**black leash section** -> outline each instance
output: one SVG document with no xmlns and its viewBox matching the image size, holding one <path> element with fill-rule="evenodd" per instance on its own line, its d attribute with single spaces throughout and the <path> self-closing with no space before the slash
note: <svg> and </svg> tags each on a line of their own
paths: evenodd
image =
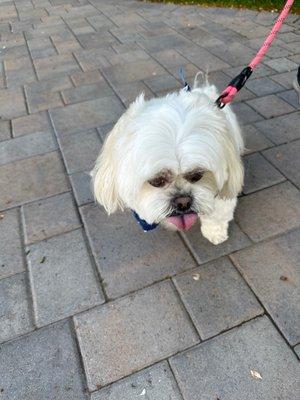
<svg viewBox="0 0 300 400">
<path fill-rule="evenodd" d="M 226 104 L 231 102 L 236 94 L 245 84 L 248 79 L 251 75 L 253 71 L 249 66 L 247 66 L 234 78 L 233 78 L 225 89 L 215 102 L 217 106 L 221 109 L 225 107 Z"/>
</svg>

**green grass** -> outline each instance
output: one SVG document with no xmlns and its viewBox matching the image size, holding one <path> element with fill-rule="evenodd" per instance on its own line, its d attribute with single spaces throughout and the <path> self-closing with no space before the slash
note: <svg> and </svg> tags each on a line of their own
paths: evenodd
<svg viewBox="0 0 300 400">
<path fill-rule="evenodd" d="M 158 2 L 169 3 L 198 5 L 218 7 L 227 7 L 244 8 L 260 10 L 273 10 L 279 12 L 282 8 L 285 3 L 285 0 L 216 0 L 156 0 L 151 1 Z M 300 0 L 295 0 L 291 10 L 292 13 L 300 14 Z"/>
</svg>

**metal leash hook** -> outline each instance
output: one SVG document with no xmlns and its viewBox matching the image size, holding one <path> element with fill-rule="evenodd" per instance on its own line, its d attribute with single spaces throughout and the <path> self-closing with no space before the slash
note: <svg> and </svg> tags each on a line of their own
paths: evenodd
<svg viewBox="0 0 300 400">
<path fill-rule="evenodd" d="M 184 69 L 183 67 L 180 67 L 178 72 L 179 74 L 179 76 L 183 84 L 183 89 L 186 91 L 191 91 L 190 85 L 188 83 L 185 78 L 185 74 Z"/>
</svg>

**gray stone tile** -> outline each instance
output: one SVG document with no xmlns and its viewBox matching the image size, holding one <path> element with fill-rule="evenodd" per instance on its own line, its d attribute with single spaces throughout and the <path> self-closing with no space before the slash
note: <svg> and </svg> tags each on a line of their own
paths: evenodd
<svg viewBox="0 0 300 400">
<path fill-rule="evenodd" d="M 190 42 L 187 40 L 181 35 L 172 32 L 171 34 L 163 34 L 158 36 L 160 37 L 155 36 L 151 36 L 145 39 L 142 39 L 138 41 L 140 46 L 150 52 L 154 52 L 169 49 L 187 46 Z"/>
<path fill-rule="evenodd" d="M 194 261 L 176 233 L 158 229 L 153 232 L 145 234 L 130 213 L 118 213 L 108 217 L 104 210 L 92 204 L 81 207 L 81 213 L 94 256 L 105 285 L 108 296 L 114 298 L 136 290 L 165 278 L 194 267 Z"/>
<path fill-rule="evenodd" d="M 247 103 L 253 108 L 266 118 L 270 118 L 278 116 L 295 111 L 295 108 L 290 105 L 279 97 L 275 95 L 270 95 L 248 100 Z"/>
<path fill-rule="evenodd" d="M 0 143 L 0 165 L 1 165 L 27 158 L 37 155 L 53 151 L 57 149 L 57 145 L 52 134 L 53 133 L 33 133 L 20 137 L 5 141 Z"/>
<path fill-rule="evenodd" d="M 89 33 L 79 34 L 76 36 L 79 42 L 84 49 L 91 49 L 99 47 L 99 43 L 101 43 L 101 45 L 108 45 L 114 43 L 118 43 L 118 42 L 114 36 L 107 30 L 103 30 L 103 29 L 99 32 L 93 32 Z"/>
<path fill-rule="evenodd" d="M 279 73 L 288 71 L 295 70 L 298 68 L 298 65 L 294 62 L 288 59 L 288 58 L 283 57 L 281 58 L 277 58 L 270 60 L 265 60 L 264 63 L 265 64 L 273 69 Z"/>
<path fill-rule="evenodd" d="M 179 67 L 187 63 L 187 59 L 186 59 L 175 50 L 173 49 L 166 49 L 168 50 L 164 50 L 156 52 L 152 52 L 151 55 L 153 57 L 162 65 L 166 68 L 173 67 Z"/>
<path fill-rule="evenodd" d="M 239 91 L 236 96 L 233 100 L 233 104 L 236 104 L 234 103 L 245 101 L 250 99 L 255 98 L 255 96 L 251 91 L 244 87 L 243 90 Z M 228 79 L 226 85 L 221 88 L 223 92 L 225 86 L 226 88 L 229 82 L 229 81 Z"/>
<path fill-rule="evenodd" d="M 208 70 L 212 72 L 225 69 L 230 65 L 218 56 L 218 54 L 213 54 L 209 51 L 201 47 L 195 45 L 191 47 L 185 45 L 178 50 L 180 53 L 182 55 L 190 61 L 193 65 L 197 67 L 198 70 L 206 71 Z"/>
<path fill-rule="evenodd" d="M 234 111 L 239 121 L 243 124 L 250 124 L 259 121 L 263 120 L 264 118 L 248 105 L 244 103 L 236 103 L 231 105 L 232 110 Z"/>
<path fill-rule="evenodd" d="M 75 326 L 87 375 L 88 386 L 90 390 L 95 390 L 98 385 L 102 386 L 115 381 L 171 355 L 200 342 L 170 282 L 165 281 L 145 289 L 134 294 L 109 303 L 80 315 L 74 317 Z"/>
<path fill-rule="evenodd" d="M 194 79 L 196 75 L 200 70 L 201 69 L 195 66 L 195 65 L 191 63 L 188 63 L 181 66 L 185 69 L 184 70 L 186 79 L 189 83 L 193 83 Z M 179 71 L 177 66 L 175 67 L 169 67 L 168 70 L 174 77 L 179 78 Z M 218 72 L 220 71 L 215 71 Z"/>
<path fill-rule="evenodd" d="M 299 248 L 300 231 L 298 230 L 281 236 L 268 242 L 261 243 L 249 248 L 236 253 L 231 256 L 247 282 L 258 297 L 290 344 L 294 345 L 300 342 L 300 304 L 299 300 L 300 296 L 300 276 L 299 265 L 300 261 Z"/>
<path fill-rule="evenodd" d="M 60 134 L 63 133 L 71 133 L 89 129 L 101 125 L 116 121 L 121 114 L 123 110 L 121 103 L 114 97 L 108 97 L 104 98 L 96 99 L 81 103 L 70 105 L 60 109 L 55 109 L 50 112 L 56 131 Z"/>
<path fill-rule="evenodd" d="M 300 140 L 287 144 L 279 146 L 264 152 L 265 157 L 273 164 L 290 180 L 296 185 L 300 188 L 300 156 L 299 158 L 300 150 Z"/>
<path fill-rule="evenodd" d="M 19 57 L 27 56 L 28 54 L 28 50 L 26 45 L 17 45 L 10 47 L 9 45 L 5 50 L 4 48 L 0 54 L 0 62 L 5 60 L 18 58 Z"/>
<path fill-rule="evenodd" d="M 91 178 L 88 170 L 83 172 L 81 172 L 75 173 L 70 175 L 70 179 L 74 194 L 76 201 L 78 206 L 81 206 L 87 203 L 93 202 L 94 201 L 94 197 L 92 193 L 91 186 Z"/>
<path fill-rule="evenodd" d="M 99 82 L 104 81 L 104 79 L 99 70 L 93 70 L 95 71 L 90 71 L 84 72 L 80 71 L 80 72 L 73 73 L 70 77 L 75 86 L 86 85 L 93 84 Z"/>
<path fill-rule="evenodd" d="M 179 81 L 172 76 L 170 75 L 161 75 L 163 76 L 149 78 L 144 80 L 144 83 L 153 91 L 151 92 L 158 93 L 164 91 L 174 91 L 182 88 L 182 83 L 178 82 Z"/>
<path fill-rule="evenodd" d="M 70 316 L 104 302 L 104 299 L 95 274 L 92 267 L 90 259 L 81 230 L 76 230 L 49 239 L 30 246 L 29 249 L 28 259 L 30 278 L 34 304 L 36 323 L 39 327 Z"/>
<path fill-rule="evenodd" d="M 112 54 L 106 56 L 107 59 L 112 66 L 128 64 L 132 63 L 135 61 L 144 61 L 146 60 L 151 61 L 151 57 L 145 51 L 140 49 L 141 48 L 135 49 L 129 49 L 126 50 L 126 52 L 124 48 L 124 51 L 116 53 L 112 53 Z M 152 65 L 156 65 L 155 63 Z"/>
<path fill-rule="evenodd" d="M 79 50 L 74 53 L 77 60 L 81 67 L 84 72 L 105 68 L 111 66 L 107 60 L 106 56 L 114 53 L 110 45 L 104 45 L 104 47 L 95 48 L 86 50 Z"/>
<path fill-rule="evenodd" d="M 75 342 L 68 322 L 63 322 L 37 331 L 30 335 L 9 343 L 2 345 L 0 353 L 0 373 L 2 380 L 1 388 L 3 389 L 2 394 L 6 400 L 22 399 L 27 400 L 53 399 L 74 400 L 85 400 L 86 396 L 84 390 L 83 378 L 80 366 Z"/>
<path fill-rule="evenodd" d="M 121 84 L 134 82 L 138 81 L 155 76 L 160 76 L 165 74 L 165 70 L 156 62 L 150 59 L 148 60 L 139 60 L 136 62 L 125 63 L 111 66 L 103 69 L 103 73 L 106 77 L 113 85 L 117 85 Z"/>
<path fill-rule="evenodd" d="M 259 154 L 254 154 L 243 157 L 243 161 L 245 169 L 245 176 L 243 190 L 243 194 L 248 194 L 253 192 L 276 184 L 284 181 L 285 177 L 270 164 L 264 157 Z"/>
<path fill-rule="evenodd" d="M 150 400 L 183 400 L 180 394 L 176 383 L 167 362 L 163 361 L 140 372 L 136 373 L 101 390 L 92 394 L 91 396 L 91 400 L 139 400 L 143 397 Z"/>
<path fill-rule="evenodd" d="M 283 87 L 269 78 L 267 77 L 260 77 L 262 78 L 253 79 L 248 81 L 246 85 L 247 88 L 249 89 L 258 96 L 263 96 L 276 93 L 284 90 L 284 87 Z"/>
<path fill-rule="evenodd" d="M 230 43 L 230 46 L 226 46 L 225 43 L 221 45 L 212 47 L 211 46 L 210 50 L 213 54 L 217 56 L 227 63 L 232 66 L 238 66 L 248 62 L 254 54 L 253 50 L 247 47 L 240 43 L 235 41 L 235 42 Z"/>
<path fill-rule="evenodd" d="M 0 121 L 0 141 L 7 140 L 11 138 L 11 133 L 10 122 L 8 121 L 2 120 L 4 121 Z"/>
<path fill-rule="evenodd" d="M 25 233 L 25 244 L 29 244 L 66 232 L 70 231 L 77 228 L 81 225 L 73 201 L 71 193 L 66 193 L 34 202 L 23 206 L 24 223 Z"/>
<path fill-rule="evenodd" d="M 66 75 L 80 70 L 80 69 L 74 58 L 72 54 L 60 54 L 45 58 L 33 59 L 34 63 L 38 76 L 40 80 L 45 79 L 49 79 L 57 76 L 62 74 Z"/>
<path fill-rule="evenodd" d="M 300 54 L 296 54 L 292 56 L 289 56 L 289 60 L 290 59 L 299 65 L 300 61 Z"/>
<path fill-rule="evenodd" d="M 28 114 L 27 113 L 24 96 L 21 88 L 5 89 L 0 90 L 0 119 L 11 119 Z"/>
<path fill-rule="evenodd" d="M 28 47 L 32 58 L 34 59 L 43 58 L 47 58 L 52 56 L 57 55 L 57 53 L 52 43 L 48 37 L 40 37 L 29 40 L 27 40 Z"/>
<path fill-rule="evenodd" d="M 133 82 L 131 83 L 114 86 L 114 89 L 126 107 L 127 107 L 142 93 L 144 93 L 146 99 L 149 99 L 154 97 L 153 93 L 144 83 L 140 82 Z"/>
<path fill-rule="evenodd" d="M 24 262 L 22 250 L 22 246 L 21 231 L 19 209 L 14 209 L 9 211 L 3 212 L 0 213 L 0 238 L 1 236 L 0 245 L 0 279 L 20 272 L 24 271 Z"/>
<path fill-rule="evenodd" d="M 253 241 L 257 242 L 275 235 L 279 234 L 297 227 L 300 225 L 300 200 L 299 191 L 289 182 L 284 182 L 277 185 L 249 195 L 245 197 L 240 198 L 236 212 L 236 220 L 243 230 Z"/>
<path fill-rule="evenodd" d="M 113 128 L 115 124 L 114 123 L 110 123 L 102 126 L 97 127 L 97 129 L 99 133 L 102 140 L 103 141 L 104 141 L 106 137 Z"/>
<path fill-rule="evenodd" d="M 294 351 L 295 351 L 299 359 L 300 359 L 300 344 L 294 347 Z"/>
<path fill-rule="evenodd" d="M 228 254 L 232 252 L 245 247 L 249 245 L 250 242 L 246 235 L 240 230 L 236 223 L 232 222 L 229 227 L 229 236 L 228 240 L 221 244 L 217 246 L 210 243 L 207 239 L 203 237 L 200 230 L 200 226 L 197 224 L 188 231 L 189 232 L 183 234 L 187 242 L 191 248 L 197 260 L 198 264 L 202 264 Z"/>
<path fill-rule="evenodd" d="M 0 342 L 5 341 L 26 333 L 34 329 L 33 327 L 26 288 L 26 278 L 24 272 L 11 277 L 4 279 L 0 281 L 0 320 L 1 324 L 0 337 Z M 2 373 L 0 377 L 3 377 Z"/>
<path fill-rule="evenodd" d="M 289 49 L 283 48 L 283 47 L 276 44 L 275 45 L 270 47 L 268 50 L 268 57 L 269 57 L 276 60 L 277 61 L 273 64 L 270 64 L 268 65 L 272 67 L 270 68 L 274 68 L 274 64 L 277 65 L 279 64 L 281 66 L 277 68 L 289 68 L 289 67 L 284 65 L 286 65 L 286 57 L 291 53 Z M 283 44 L 283 42 L 279 42 L 282 44 Z"/>
<path fill-rule="evenodd" d="M 295 129 L 300 123 L 300 112 L 296 112 L 291 114 L 279 117 L 274 118 L 270 120 L 258 122 L 255 125 L 266 137 L 276 144 L 280 144 L 284 143 L 300 138 L 300 129 Z"/>
<path fill-rule="evenodd" d="M 53 132 L 48 116 L 45 111 L 22 117 L 17 118 L 12 120 L 12 124 L 13 136 L 16 137 L 29 134 L 38 133 L 44 134 Z"/>
<path fill-rule="evenodd" d="M 29 56 L 24 57 L 16 58 L 4 61 L 4 66 L 5 70 L 7 87 L 11 88 L 15 88 L 24 84 L 25 83 L 36 81 L 36 79 L 32 63 Z"/>
<path fill-rule="evenodd" d="M 244 153 L 249 154 L 255 152 L 260 151 L 273 146 L 273 143 L 264 136 L 255 126 L 251 125 L 245 125 L 242 129 L 244 140 L 245 146 L 246 148 Z"/>
<path fill-rule="evenodd" d="M 77 50 L 82 48 L 78 41 L 79 40 L 79 36 L 74 37 L 72 34 L 65 35 L 64 33 L 57 33 L 59 34 L 55 34 L 51 35 L 51 39 L 56 49 L 59 54 L 67 54 Z"/>
<path fill-rule="evenodd" d="M 281 85 L 282 86 L 288 89 L 294 88 L 293 87 L 293 82 L 296 76 L 296 71 L 289 71 L 291 72 L 286 72 L 278 74 L 272 75 L 270 78 Z"/>
<path fill-rule="evenodd" d="M 296 109 L 300 109 L 300 102 L 298 93 L 293 89 L 286 91 L 279 93 L 278 92 L 278 97 L 282 98 L 285 101 L 291 105 Z"/>
<path fill-rule="evenodd" d="M 75 88 L 65 89 L 67 90 L 62 91 L 62 96 L 66 104 L 71 104 L 85 101 L 97 98 L 101 98 L 115 95 L 114 92 L 106 82 L 102 81 L 103 82 L 83 85 L 79 86 Z"/>
<path fill-rule="evenodd" d="M 115 26 L 109 18 L 108 18 L 103 14 L 95 13 L 97 14 L 92 15 L 87 17 L 88 22 L 97 30 L 105 27 L 109 28 L 111 26 Z M 107 13 L 106 15 L 108 15 Z"/>
<path fill-rule="evenodd" d="M 284 42 L 288 43 L 300 40 L 300 36 L 299 35 L 292 32 L 286 32 L 288 33 L 283 33 L 279 34 L 279 39 L 284 41 Z"/>
<path fill-rule="evenodd" d="M 86 170 L 91 170 L 94 165 L 98 155 L 101 147 L 101 143 L 99 135 L 95 129 L 90 131 L 82 132 L 65 135 L 59 138 L 60 146 L 62 151 L 66 166 L 67 170 L 69 174 Z"/>
<path fill-rule="evenodd" d="M 189 313 L 197 329 L 201 339 L 207 339 L 218 334 L 223 331 L 238 325 L 245 321 L 253 318 L 258 315 L 263 313 L 263 309 L 259 304 L 252 293 L 231 263 L 228 258 L 222 258 L 204 265 L 194 270 L 175 277 L 174 281 L 187 310 Z"/>
<path fill-rule="evenodd" d="M 250 400 L 257 399 L 272 400 L 277 397 L 283 400 L 298 398 L 300 394 L 299 373 L 299 364 L 296 358 L 267 317 L 262 317 L 249 322 L 242 326 L 206 342 L 171 359 L 171 365 L 183 394 L 184 398 L 188 400 L 197 400 L 201 392 L 201 399 L 206 400 L 214 399 L 231 400 Z M 256 379 L 251 376 L 251 370 L 261 373 L 262 379 Z"/>
<path fill-rule="evenodd" d="M 44 197 L 47 197 L 64 192 L 68 190 L 68 185 L 61 160 L 57 152 L 51 152 L 43 155 L 39 155 L 12 163 L 4 165 L 0 167 L 0 174 L 2 181 L 2 189 L 0 195 L 0 210 Z M 14 178 L 12 181 L 12 175 Z"/>
<path fill-rule="evenodd" d="M 58 76 L 53 78 L 41 81 L 42 82 L 32 83 L 24 86 L 27 100 L 27 102 L 30 113 L 36 113 L 36 112 L 53 108 L 63 106 L 63 103 L 59 91 L 73 86 L 68 76 Z"/>
</svg>

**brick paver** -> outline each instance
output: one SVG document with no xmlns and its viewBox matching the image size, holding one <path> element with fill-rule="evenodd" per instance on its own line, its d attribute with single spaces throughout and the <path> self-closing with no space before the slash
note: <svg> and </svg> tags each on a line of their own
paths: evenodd
<svg viewBox="0 0 300 400">
<path fill-rule="evenodd" d="M 120 299 L 75 317 L 75 327 L 79 340 L 81 351 L 86 368 L 88 387 L 92 390 L 121 378 L 133 372 L 198 343 L 199 339 L 170 282 L 166 281 L 142 290 L 132 295 Z"/>
<path fill-rule="evenodd" d="M 278 171 L 262 156 L 258 153 L 244 156 L 245 177 L 243 191 L 243 193 L 247 194 L 267 187 L 272 186 L 285 180 L 285 177 Z"/>
<path fill-rule="evenodd" d="M 53 325 L 11 342 L 1 345 L 0 358 L 1 394 L 6 400 L 21 399 L 28 399 L 37 400 L 41 398 L 73 400 L 84 400 L 88 398 L 84 392 L 83 378 L 78 355 L 76 349 L 76 345 L 71 331 L 71 327 L 68 321 L 63 322 Z"/>
<path fill-rule="evenodd" d="M 296 185 L 299 187 L 300 185 L 300 159 L 299 155 L 300 147 L 300 140 L 290 143 L 281 146 L 275 147 L 269 151 L 264 152 L 265 157 L 269 160 L 288 178 Z"/>
<path fill-rule="evenodd" d="M 300 118 L 298 97 L 292 85 L 300 59 L 299 16 L 290 14 L 277 40 L 237 97 L 232 107 L 243 127 L 245 142 L 245 183 L 227 241 L 215 247 L 201 236 L 199 224 L 183 235 L 159 229 L 145 235 L 129 213 L 121 213 L 108 217 L 99 206 L 94 205 L 89 173 L 106 136 L 125 109 L 142 91 L 148 99 L 181 88 L 177 69 L 183 65 L 189 83 L 200 69 L 209 69 L 209 79 L 221 90 L 248 62 L 273 24 L 277 13 L 118 0 L 5 0 L 0 3 L 0 398 L 30 400 L 50 399 L 65 400 L 248 400 L 298 399 L 300 395 L 298 361 L 300 357 L 299 236 L 299 160 Z M 262 379 L 253 377 L 250 370 L 258 371 Z"/>
<path fill-rule="evenodd" d="M 24 261 L 22 245 L 21 228 L 21 218 L 20 213 L 18 208 L 12 210 L 4 211 L 1 214 L 0 235 L 1 233 L 0 250 L 0 278 L 16 274 L 16 273 L 21 272 L 25 269 L 25 265 Z"/>
<path fill-rule="evenodd" d="M 238 400 L 242 397 L 246 400 L 261 399 L 271 400 L 277 397 L 283 400 L 288 400 L 294 396 L 298 397 L 300 393 L 300 385 L 298 377 L 300 368 L 297 359 L 280 336 L 272 324 L 265 316 L 247 323 L 241 327 L 221 335 L 171 359 L 171 365 L 183 394 L 184 398 L 190 400 L 196 400 L 201 392 L 201 398 L 207 400 L 216 398 Z M 262 379 L 256 379 L 251 376 L 251 370 L 259 373 Z M 283 368 L 286 374 L 281 374 Z"/>
<path fill-rule="evenodd" d="M 81 225 L 73 201 L 72 196 L 69 192 L 36 201 L 23 206 L 24 230 L 25 244 L 29 244 L 46 239 L 47 238 L 67 232 L 77 228 Z"/>
<path fill-rule="evenodd" d="M 150 399 L 169 400 L 183 400 L 171 371 L 166 361 L 155 365 L 130 376 L 130 377 L 124 379 L 97 392 L 91 396 L 91 400 L 139 400 L 145 396 L 146 396 Z"/>
<path fill-rule="evenodd" d="M 104 282 L 108 296 L 113 298 L 130 292 L 178 273 L 195 267 L 194 261 L 177 234 L 173 234 L 162 230 L 144 235 L 140 227 L 129 213 L 119 213 L 109 217 L 95 205 L 89 204 L 81 208 L 82 217 L 97 265 Z M 103 230 L 99 230 L 99 226 L 103 226 Z"/>
<path fill-rule="evenodd" d="M 294 345 L 300 342 L 300 320 L 294 317 L 300 313 L 300 305 L 299 301 L 300 293 L 299 281 L 300 281 L 299 265 L 300 261 L 299 252 L 299 245 L 300 231 L 296 230 L 271 241 L 266 243 L 260 243 L 253 247 L 238 252 L 232 256 L 238 267 L 249 284 L 267 309 L 279 328 L 283 331 L 285 336 L 290 343 Z M 278 302 L 278 298 L 283 299 Z"/>
<path fill-rule="evenodd" d="M 185 305 L 193 320 L 202 339 L 206 339 L 241 323 L 261 313 L 262 309 L 235 269 L 227 258 L 222 258 L 218 260 L 204 265 L 190 272 L 185 273 L 174 278 L 174 282 Z"/>
<path fill-rule="evenodd" d="M 81 230 L 76 230 L 32 245 L 28 247 L 28 260 L 30 279 L 34 305 L 35 305 L 36 321 L 37 326 L 42 326 L 92 307 L 103 302 L 103 299 L 99 282 L 96 275 L 93 270 L 89 256 L 83 238 Z"/>
</svg>

